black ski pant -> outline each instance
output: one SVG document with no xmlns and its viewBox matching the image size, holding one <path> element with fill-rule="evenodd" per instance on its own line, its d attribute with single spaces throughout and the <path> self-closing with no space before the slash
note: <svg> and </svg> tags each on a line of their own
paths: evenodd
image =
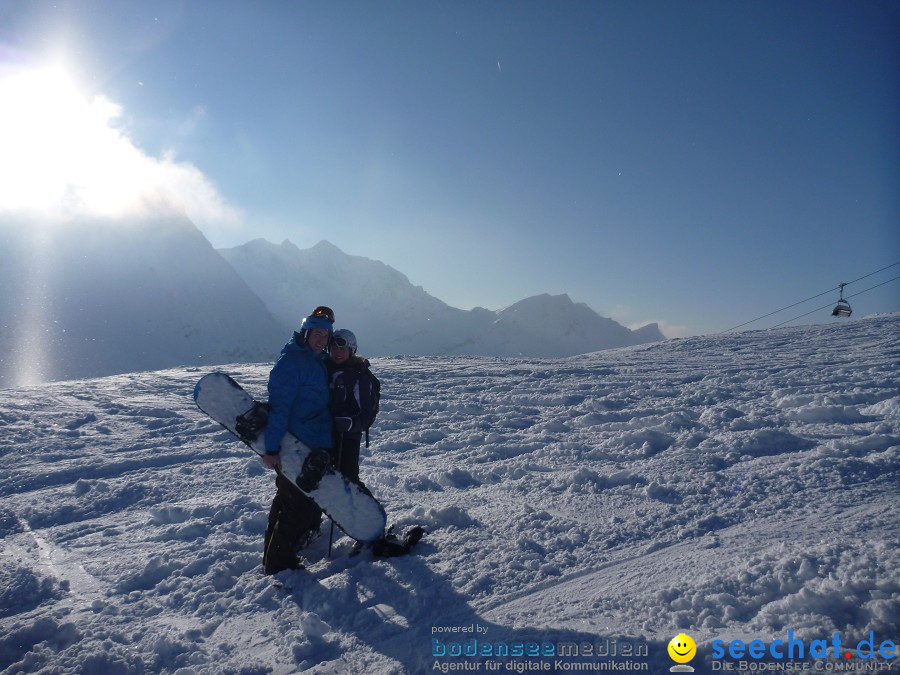
<svg viewBox="0 0 900 675">
<path fill-rule="evenodd" d="M 296 569 L 301 566 L 296 552 L 310 532 L 318 529 L 322 518 L 322 510 L 279 472 L 276 478 L 276 494 L 270 507 L 267 530 L 265 534 L 263 564 L 266 574 L 274 574 L 285 569 Z"/>
</svg>

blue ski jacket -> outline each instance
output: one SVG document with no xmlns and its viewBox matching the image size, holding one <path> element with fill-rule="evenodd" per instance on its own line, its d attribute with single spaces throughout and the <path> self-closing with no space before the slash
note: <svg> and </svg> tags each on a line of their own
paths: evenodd
<svg viewBox="0 0 900 675">
<path fill-rule="evenodd" d="M 270 373 L 268 387 L 270 411 L 264 437 L 266 453 L 277 453 L 285 433 L 290 432 L 304 443 L 313 448 L 331 448 L 333 444 L 332 437 L 332 417 L 329 411 L 330 394 L 326 364 L 328 357 L 325 353 L 317 355 L 308 346 L 300 343 L 300 335 L 295 332 L 293 337 L 284 347 L 278 360 Z"/>
</svg>

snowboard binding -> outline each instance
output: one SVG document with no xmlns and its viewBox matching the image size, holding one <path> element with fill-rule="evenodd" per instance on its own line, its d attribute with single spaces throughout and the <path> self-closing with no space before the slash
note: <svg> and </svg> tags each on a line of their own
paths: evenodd
<svg viewBox="0 0 900 675">
<path fill-rule="evenodd" d="M 320 449 L 313 449 L 305 460 L 300 474 L 296 479 L 296 484 L 303 492 L 310 492 L 316 488 L 325 473 L 331 465 L 331 457 L 327 450 Z"/>
<path fill-rule="evenodd" d="M 350 555 L 355 556 L 367 548 L 371 549 L 373 556 L 377 558 L 397 557 L 408 554 L 414 545 L 420 541 L 425 533 L 424 528 L 417 525 L 407 530 L 401 539 L 393 531 L 395 525 L 391 525 L 382 537 L 371 542 L 357 542 Z"/>
<path fill-rule="evenodd" d="M 266 425 L 269 414 L 269 406 L 267 402 L 254 401 L 253 407 L 246 412 L 236 418 L 235 432 L 246 442 L 252 443 L 259 435 Z"/>
</svg>

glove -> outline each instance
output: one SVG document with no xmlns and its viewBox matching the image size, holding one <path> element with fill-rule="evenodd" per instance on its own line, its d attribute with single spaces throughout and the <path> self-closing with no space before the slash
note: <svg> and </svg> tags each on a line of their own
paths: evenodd
<svg viewBox="0 0 900 675">
<path fill-rule="evenodd" d="M 349 432 L 353 425 L 353 420 L 349 417 L 334 417 L 334 427 L 337 432 L 342 433 Z"/>
<path fill-rule="evenodd" d="M 281 466 L 281 458 L 279 453 L 266 453 L 262 459 L 264 465 L 268 468 L 278 470 Z"/>
</svg>

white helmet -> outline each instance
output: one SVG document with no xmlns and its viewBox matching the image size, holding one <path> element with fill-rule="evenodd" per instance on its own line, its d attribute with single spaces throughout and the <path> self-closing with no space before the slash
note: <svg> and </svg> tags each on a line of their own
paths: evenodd
<svg viewBox="0 0 900 675">
<path fill-rule="evenodd" d="M 334 331 L 331 344 L 341 347 L 349 347 L 351 354 L 355 354 L 357 350 L 357 342 L 356 337 L 353 332 L 347 329 L 341 329 Z"/>
</svg>

